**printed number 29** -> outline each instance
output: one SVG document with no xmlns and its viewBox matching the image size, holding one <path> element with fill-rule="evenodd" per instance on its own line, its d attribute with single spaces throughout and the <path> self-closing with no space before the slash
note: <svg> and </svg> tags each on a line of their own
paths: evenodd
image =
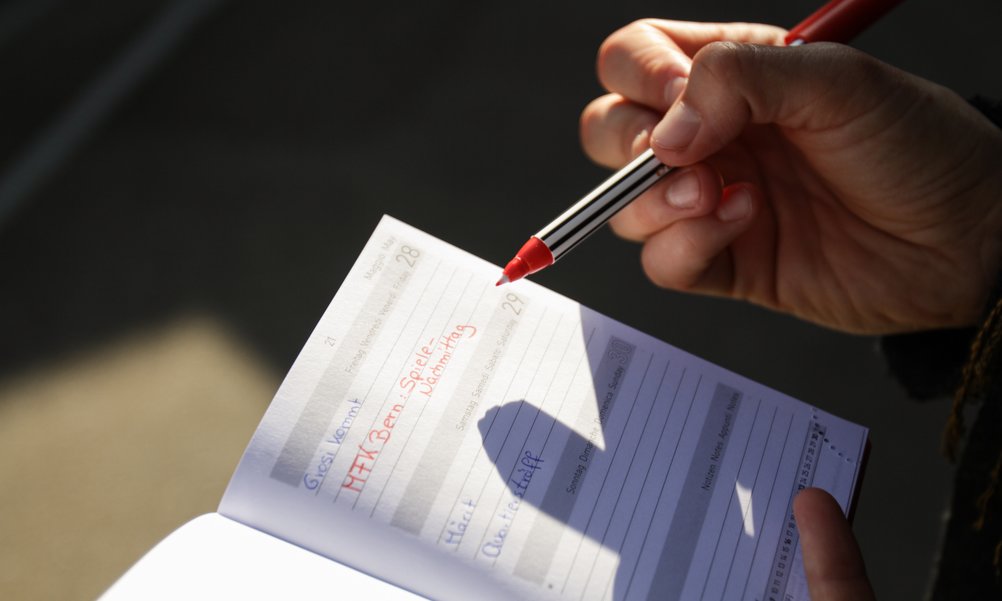
<svg viewBox="0 0 1002 601">
<path fill-rule="evenodd" d="M 520 297 L 513 293 L 507 293 L 505 296 L 506 301 L 502 303 L 502 308 L 510 310 L 516 315 L 520 315 L 521 311 L 524 307 L 524 303 Z"/>
<path fill-rule="evenodd" d="M 400 247 L 399 253 L 395 257 L 396 262 L 404 262 L 410 267 L 414 267 L 416 260 L 420 255 L 420 250 L 404 245 Z"/>
</svg>

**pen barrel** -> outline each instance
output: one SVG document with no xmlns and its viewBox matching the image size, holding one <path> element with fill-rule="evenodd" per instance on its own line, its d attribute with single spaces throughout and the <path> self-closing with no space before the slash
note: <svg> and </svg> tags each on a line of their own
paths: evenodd
<svg viewBox="0 0 1002 601">
<path fill-rule="evenodd" d="M 904 0 L 831 0 L 791 30 L 785 38 L 785 43 L 790 46 L 794 41 L 801 40 L 805 43 L 825 41 L 846 43 L 897 5 Z"/>
<path fill-rule="evenodd" d="M 652 151 L 648 149 L 575 204 L 535 235 L 549 248 L 555 261 L 599 228 L 629 203 L 673 169 L 659 161 Z"/>
</svg>

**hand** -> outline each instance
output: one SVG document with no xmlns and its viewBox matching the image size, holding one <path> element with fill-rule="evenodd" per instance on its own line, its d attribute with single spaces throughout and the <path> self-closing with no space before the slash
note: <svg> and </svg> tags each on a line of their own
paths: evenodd
<svg viewBox="0 0 1002 601">
<path fill-rule="evenodd" d="M 821 43 L 781 49 L 784 29 L 752 24 L 707 24 L 645 20 L 614 33 L 599 50 L 598 74 L 610 94 L 596 99 L 582 113 L 582 143 L 591 159 L 615 168 L 650 146 L 662 162 L 681 167 L 621 212 L 611 223 L 618 235 L 644 243 L 642 262 L 647 275 L 660 286 L 747 300 L 827 326 L 857 333 L 884 333 L 973 324 L 977 320 L 1002 262 L 1002 133 L 951 91 L 893 68 L 846 46 Z"/>
<path fill-rule="evenodd" d="M 850 526 L 837 502 L 826 491 L 811 488 L 803 491 L 794 499 L 794 512 L 800 539 L 809 592 L 812 601 L 865 601 L 874 599 L 872 589 L 866 576 L 864 564 Z"/>
</svg>

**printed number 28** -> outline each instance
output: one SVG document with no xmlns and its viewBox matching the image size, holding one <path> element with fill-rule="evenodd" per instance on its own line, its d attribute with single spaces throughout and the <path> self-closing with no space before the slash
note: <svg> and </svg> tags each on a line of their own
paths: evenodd
<svg viewBox="0 0 1002 601">
<path fill-rule="evenodd" d="M 416 260 L 420 255 L 420 250 L 404 245 L 400 247 L 399 253 L 395 257 L 396 262 L 404 262 L 410 267 L 414 267 Z"/>
</svg>

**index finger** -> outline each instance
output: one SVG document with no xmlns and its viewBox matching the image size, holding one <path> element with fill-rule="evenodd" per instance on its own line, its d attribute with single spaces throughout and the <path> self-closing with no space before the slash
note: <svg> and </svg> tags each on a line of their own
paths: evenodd
<svg viewBox="0 0 1002 601">
<path fill-rule="evenodd" d="M 628 99 L 663 113 L 681 92 L 688 76 L 691 59 L 703 46 L 718 41 L 731 41 L 782 46 L 786 31 L 781 28 L 768 25 L 745 23 L 705 23 L 649 19 L 645 19 L 631 24 L 613 33 L 601 46 L 598 58 L 598 78 L 607 90 L 620 94 Z"/>
</svg>

